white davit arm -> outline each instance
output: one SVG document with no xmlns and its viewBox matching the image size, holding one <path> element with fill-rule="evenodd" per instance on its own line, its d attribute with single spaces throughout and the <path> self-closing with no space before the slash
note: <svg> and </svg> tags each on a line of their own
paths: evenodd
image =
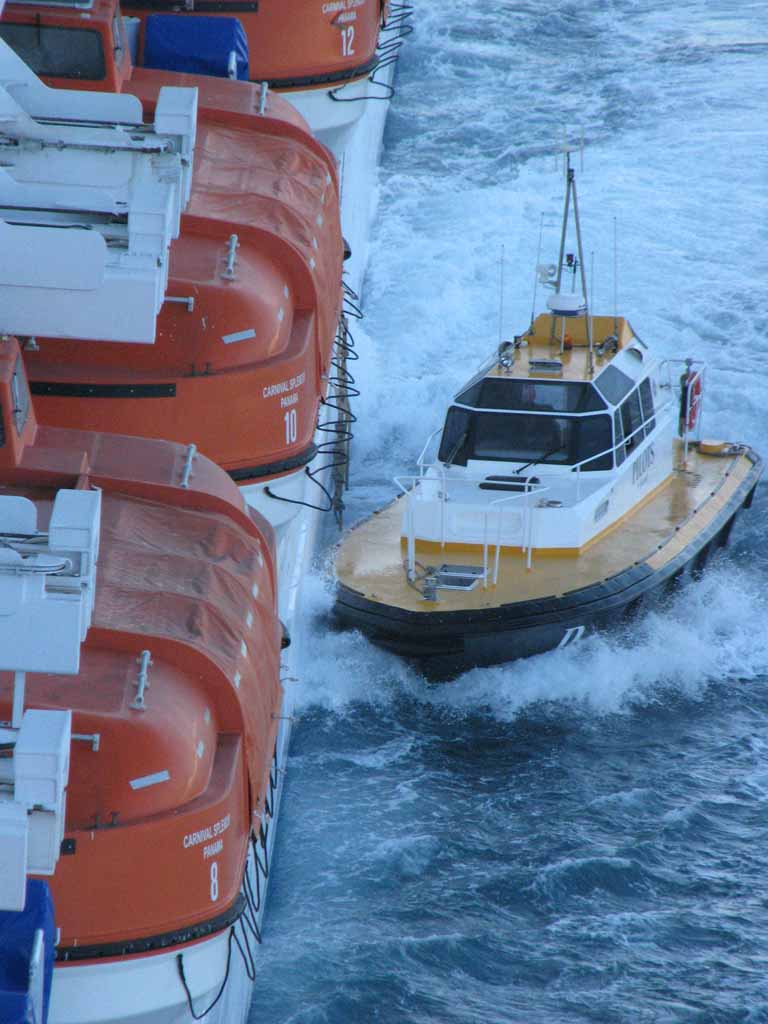
<svg viewBox="0 0 768 1024">
<path fill-rule="evenodd" d="M 55 89 L 45 86 L 4 41 L 0 40 L 0 333 L 152 343 L 156 319 L 167 289 L 169 247 L 180 231 L 180 218 L 190 196 L 197 113 L 197 90 L 167 87 L 160 90 L 153 125 L 143 125 L 141 105 L 136 97 Z"/>
<path fill-rule="evenodd" d="M 64 831 L 71 736 L 71 711 L 24 710 L 25 675 L 27 671 L 75 674 L 79 668 L 81 642 L 85 639 L 93 611 L 101 509 L 101 491 L 60 490 L 56 496 L 47 534 L 37 531 L 37 506 L 22 496 L 0 496 L 0 669 L 15 672 L 12 720 L 0 730 L 0 746 L 7 755 L 0 758 L 0 910 L 23 910 L 25 902 L 27 873 L 54 874 Z"/>
</svg>

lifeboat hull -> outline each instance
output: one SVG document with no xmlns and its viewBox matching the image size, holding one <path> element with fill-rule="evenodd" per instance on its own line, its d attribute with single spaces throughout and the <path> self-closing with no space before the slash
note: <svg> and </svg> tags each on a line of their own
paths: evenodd
<svg viewBox="0 0 768 1024">
<path fill-rule="evenodd" d="M 278 3 L 253 3 L 246 0 L 206 3 L 204 10 L 181 10 L 175 0 L 140 0 L 123 6 L 124 14 L 139 18 L 141 23 L 140 49 L 143 54 L 144 25 L 149 14 L 162 12 L 193 17 L 197 14 L 237 18 L 244 28 L 248 42 L 250 79 L 257 82 L 266 81 L 273 89 L 290 89 L 339 84 L 370 74 L 376 63 L 376 50 L 379 29 L 384 19 L 384 5 L 378 0 L 285 0 Z"/>
</svg>

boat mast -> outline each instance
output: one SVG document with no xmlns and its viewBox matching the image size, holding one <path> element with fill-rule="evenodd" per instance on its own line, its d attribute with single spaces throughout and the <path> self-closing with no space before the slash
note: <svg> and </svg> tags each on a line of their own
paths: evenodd
<svg viewBox="0 0 768 1024">
<path fill-rule="evenodd" d="M 569 315 L 584 315 L 589 354 L 588 369 L 590 377 L 594 374 L 593 335 L 590 315 L 580 222 L 574 171 L 570 164 L 570 150 L 566 148 L 565 154 L 566 164 L 566 189 L 555 288 L 555 297 L 560 295 L 564 264 L 565 246 L 570 207 L 572 199 L 577 245 L 577 257 L 583 296 L 583 309 Z M 556 320 L 560 318 L 564 332 L 565 311 L 552 308 L 550 344 L 555 345 Z M 561 352 L 563 342 L 561 337 Z"/>
</svg>

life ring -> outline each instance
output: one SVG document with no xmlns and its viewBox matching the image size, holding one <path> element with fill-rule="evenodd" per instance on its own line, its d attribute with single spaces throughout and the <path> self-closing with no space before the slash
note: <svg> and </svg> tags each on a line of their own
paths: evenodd
<svg viewBox="0 0 768 1024">
<path fill-rule="evenodd" d="M 698 417 L 701 401 L 702 388 L 701 383 L 701 374 L 697 375 L 690 371 L 686 381 L 686 403 L 688 407 L 687 428 L 690 431 L 695 428 Z"/>
</svg>

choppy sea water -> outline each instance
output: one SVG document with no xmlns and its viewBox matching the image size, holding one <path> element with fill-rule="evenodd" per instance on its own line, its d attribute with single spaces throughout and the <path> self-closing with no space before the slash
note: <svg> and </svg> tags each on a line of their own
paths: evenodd
<svg viewBox="0 0 768 1024">
<path fill-rule="evenodd" d="M 740 518 L 730 547 L 703 578 L 623 631 L 521 663 L 470 672 L 449 686 L 428 688 L 415 672 L 355 634 L 329 634 L 323 624 L 332 599 L 321 573 L 309 583 L 303 677 L 273 872 L 251 1024 L 342 1024 L 366 1021 L 563 1024 L 768 1022 L 768 489 L 762 485 L 752 511 Z M 363 517 L 391 496 L 393 474 L 407 472 L 455 390 L 498 341 L 500 305 L 506 336 L 529 323 L 542 212 L 545 263 L 553 259 L 563 191 L 554 156 L 564 137 L 586 140 L 583 171 L 574 155 L 587 258 L 594 269 L 595 310 L 613 312 L 613 236 L 618 236 L 618 307 L 654 350 L 671 357 L 693 355 L 709 362 L 704 433 L 746 441 L 768 453 L 768 355 L 765 98 L 768 91 L 768 31 L 763 0 L 602 0 L 596 3 L 416 0 L 416 30 L 404 51 L 386 138 L 357 375 L 362 386 L 348 519 Z"/>
</svg>

